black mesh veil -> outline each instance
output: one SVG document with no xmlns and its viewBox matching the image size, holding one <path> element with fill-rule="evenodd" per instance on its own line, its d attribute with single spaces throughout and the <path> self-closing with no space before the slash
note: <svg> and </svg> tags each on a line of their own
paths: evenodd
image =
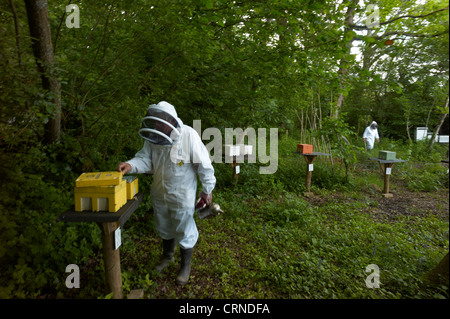
<svg viewBox="0 0 450 319">
<path fill-rule="evenodd" d="M 169 145 L 178 139 L 181 133 L 180 126 L 176 118 L 164 111 L 153 108 L 149 108 L 146 115 L 143 119 L 141 128 L 139 131 L 139 135 L 143 138 L 155 144 L 164 145 Z"/>
</svg>

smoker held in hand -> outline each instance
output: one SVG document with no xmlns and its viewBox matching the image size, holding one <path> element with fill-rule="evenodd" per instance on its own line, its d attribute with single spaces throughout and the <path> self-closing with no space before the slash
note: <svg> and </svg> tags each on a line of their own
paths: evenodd
<svg viewBox="0 0 450 319">
<path fill-rule="evenodd" d="M 220 207 L 218 203 L 213 203 L 207 204 L 207 203 L 201 196 L 197 201 L 195 208 L 195 211 L 198 212 L 199 218 L 202 219 L 213 216 L 216 216 L 223 212 Z"/>
</svg>

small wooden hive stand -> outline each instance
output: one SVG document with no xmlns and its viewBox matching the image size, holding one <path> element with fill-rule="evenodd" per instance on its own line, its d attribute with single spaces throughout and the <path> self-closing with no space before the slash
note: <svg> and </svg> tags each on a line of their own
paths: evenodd
<svg viewBox="0 0 450 319">
<path fill-rule="evenodd" d="M 129 177 L 123 178 L 122 173 L 116 172 L 102 172 L 98 173 L 84 173 L 76 180 L 75 193 L 75 207 L 67 211 L 63 214 L 59 216 L 58 221 L 67 222 L 96 222 L 102 231 L 102 236 L 104 263 L 106 281 L 109 291 L 113 293 L 113 298 L 118 299 L 123 299 L 122 286 L 122 282 L 119 249 L 116 242 L 121 242 L 120 237 L 120 230 L 117 231 L 129 218 L 143 200 L 143 193 L 138 193 L 138 182 L 136 177 Z M 137 298 L 133 294 L 131 298 Z"/>
</svg>

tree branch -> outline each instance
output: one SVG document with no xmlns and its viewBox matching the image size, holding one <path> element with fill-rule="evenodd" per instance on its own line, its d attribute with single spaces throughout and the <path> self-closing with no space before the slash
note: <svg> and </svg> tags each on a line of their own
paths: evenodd
<svg viewBox="0 0 450 319">
<path fill-rule="evenodd" d="M 62 16 L 61 17 L 57 30 L 53 45 L 53 49 L 55 56 L 56 54 L 56 49 L 60 33 L 63 22 L 66 16 L 66 12 L 64 9 L 64 12 Z M 67 5 L 69 5 L 71 4 L 71 0 L 69 0 Z"/>
<path fill-rule="evenodd" d="M 420 18 L 424 18 L 446 10 L 448 10 L 449 6 L 447 6 L 447 7 L 436 10 L 427 14 L 421 15 L 405 15 L 393 18 L 389 20 L 382 22 L 378 24 L 383 25 L 389 24 L 397 20 L 405 18 L 411 18 L 415 19 Z M 370 28 L 364 25 L 364 26 L 353 24 L 352 23 L 349 27 L 354 30 L 369 30 Z"/>
<path fill-rule="evenodd" d="M 447 30 L 434 34 L 425 34 L 415 33 L 400 31 L 395 31 L 387 32 L 379 36 L 375 37 L 373 37 L 377 40 L 393 35 L 401 35 L 411 37 L 423 37 L 421 38 L 428 37 L 437 37 L 443 35 L 448 34 L 449 31 Z"/>
<path fill-rule="evenodd" d="M 396 17 L 384 22 L 381 22 L 380 25 L 383 25 L 388 24 L 400 19 L 407 18 L 414 18 L 412 19 L 420 18 L 424 18 L 428 16 L 433 15 L 439 12 L 443 11 L 448 10 L 449 6 L 447 6 L 447 7 L 436 10 L 427 14 L 421 15 L 407 15 Z"/>
<path fill-rule="evenodd" d="M 13 0 L 10 0 L 9 3 L 13 14 L 15 30 L 15 35 L 17 51 L 18 59 L 18 64 L 21 65 L 22 65 L 21 51 L 21 46 L 19 30 L 19 20 L 14 2 Z"/>
</svg>

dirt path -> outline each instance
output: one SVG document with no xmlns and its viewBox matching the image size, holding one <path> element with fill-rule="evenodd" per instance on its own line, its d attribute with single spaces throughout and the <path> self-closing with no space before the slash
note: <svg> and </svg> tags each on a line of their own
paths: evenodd
<svg viewBox="0 0 450 319">
<path fill-rule="evenodd" d="M 373 192 L 369 190 L 364 192 L 365 196 L 364 200 L 369 203 L 368 207 L 363 211 L 370 215 L 376 220 L 382 222 L 391 222 L 397 220 L 399 216 L 403 215 L 416 216 L 422 216 L 433 215 L 437 218 L 448 221 L 449 219 L 449 194 L 448 190 L 441 190 L 433 192 L 413 192 L 403 189 L 397 189 L 393 198 L 384 198 L 378 190 Z M 359 200 L 342 193 L 337 192 L 330 195 L 325 196 L 313 196 L 305 199 L 311 204 L 315 206 L 321 206 L 331 201 L 343 201 L 350 202 Z"/>
</svg>

